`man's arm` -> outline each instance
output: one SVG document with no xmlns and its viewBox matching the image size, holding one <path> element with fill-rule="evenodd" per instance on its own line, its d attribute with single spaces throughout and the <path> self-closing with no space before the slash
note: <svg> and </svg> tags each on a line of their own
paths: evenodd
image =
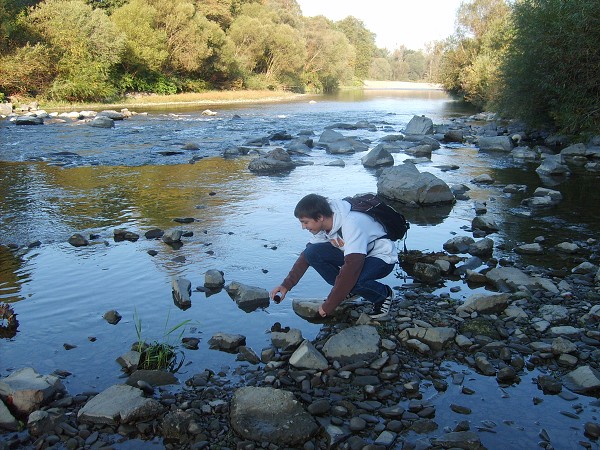
<svg viewBox="0 0 600 450">
<path fill-rule="evenodd" d="M 364 265 L 366 255 L 358 253 L 353 253 L 346 256 L 345 255 L 344 262 L 336 279 L 333 287 L 326 300 L 321 307 L 321 310 L 326 314 L 331 314 L 336 307 L 345 299 L 355 285 Z"/>
</svg>

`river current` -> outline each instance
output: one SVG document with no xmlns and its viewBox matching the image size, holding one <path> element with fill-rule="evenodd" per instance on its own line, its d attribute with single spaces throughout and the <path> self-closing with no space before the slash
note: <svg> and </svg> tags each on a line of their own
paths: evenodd
<svg viewBox="0 0 600 450">
<path fill-rule="evenodd" d="M 102 389 L 121 381 L 122 373 L 115 360 L 137 340 L 136 320 L 146 341 L 163 340 L 173 326 L 189 319 L 183 336 L 200 338 L 199 350 L 185 350 L 185 362 L 178 376 L 181 381 L 205 369 L 230 372 L 240 365 L 235 356 L 209 349 L 208 339 L 217 332 L 241 334 L 258 354 L 271 343 L 268 331 L 275 322 L 301 329 L 304 337 L 313 340 L 320 328 L 294 315 L 289 301 L 247 313 L 239 309 L 224 290 L 210 296 L 194 290 L 191 309 L 182 310 L 175 306 L 170 290 L 173 277 L 190 279 L 193 289 L 203 285 L 206 270 L 222 270 L 227 284 L 236 281 L 269 290 L 281 282 L 309 237 L 293 216 L 293 207 L 301 197 L 313 191 L 333 198 L 376 191 L 376 173 L 361 166 L 362 153 L 334 156 L 317 147 L 304 159 L 307 163 L 282 176 L 256 176 L 247 169 L 255 154 L 225 160 L 222 151 L 283 130 L 293 135 L 311 129 L 317 138 L 329 124 L 366 121 L 376 126 L 376 130 L 341 131 L 368 142 L 372 149 L 384 135 L 400 133 L 414 115 L 426 115 L 439 125 L 472 112 L 440 91 L 365 91 L 279 103 L 211 107 L 216 116 L 201 115 L 205 107 L 137 110 L 133 118 L 117 122 L 114 129 L 101 129 L 70 121 L 36 126 L 19 126 L 0 120 L 0 301 L 12 304 L 20 323 L 16 337 L 0 339 L 0 378 L 18 368 L 32 366 L 41 374 L 60 370 L 73 373 L 63 381 L 70 393 Z M 460 201 L 444 210 L 403 210 L 412 225 L 406 243 L 409 249 L 441 252 L 444 241 L 467 232 L 474 214 L 473 201 L 485 202 L 502 230 L 493 236 L 497 249 L 494 257 L 516 258 L 511 250 L 515 244 L 530 243 L 537 236 L 551 234 L 553 239 L 582 240 L 599 235 L 599 199 L 594 177 L 575 176 L 559 185 L 565 200 L 550 212 L 532 216 L 519 205 L 524 196 L 505 195 L 500 187 L 510 183 L 526 185 L 529 195 L 542 183 L 530 166 L 515 162 L 506 154 L 484 154 L 471 145 L 444 145 L 433 153 L 431 162 L 418 165 L 419 171 L 429 171 L 450 184 L 469 184 L 471 201 Z M 469 372 L 482 391 L 490 391 L 494 408 L 519 409 L 520 402 L 532 402 L 526 380 L 513 390 L 511 403 L 499 394 L 496 382 Z M 310 270 L 288 297 L 325 297 L 329 288 Z M 143 236 L 146 230 L 179 228 L 189 232 L 179 250 Z M 437 290 L 461 302 L 474 292 L 462 281 L 452 281 Z M 72 234 L 97 235 L 92 246 L 75 248 L 66 241 Z M 135 242 L 113 240 L 114 229 L 124 228 L 142 236 Z M 548 415 L 546 427 L 564 427 L 568 443 L 568 419 Z M 469 181 L 485 172 L 497 180 L 494 186 L 475 185 Z M 118 325 L 109 325 L 102 317 L 106 311 L 115 309 L 123 316 Z M 385 280 L 397 287 L 412 281 L 393 273 Z M 561 267 L 564 263 L 555 255 L 544 263 Z M 336 158 L 344 159 L 345 167 L 326 165 Z M 193 223 L 179 224 L 175 218 L 194 218 Z M 397 165 L 409 155 L 393 154 Z M 180 337 L 176 332 L 166 337 L 176 343 Z M 458 170 L 446 171 L 447 165 L 458 165 Z"/>
</svg>

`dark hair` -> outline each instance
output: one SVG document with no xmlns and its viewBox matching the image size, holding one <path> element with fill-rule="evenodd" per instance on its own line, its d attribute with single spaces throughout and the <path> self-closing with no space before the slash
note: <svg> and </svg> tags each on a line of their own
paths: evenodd
<svg viewBox="0 0 600 450">
<path fill-rule="evenodd" d="M 333 212 L 326 197 L 316 194 L 308 194 L 299 201 L 294 210 L 294 216 L 297 218 L 307 217 L 317 221 L 321 216 L 328 217 L 333 216 Z"/>
</svg>

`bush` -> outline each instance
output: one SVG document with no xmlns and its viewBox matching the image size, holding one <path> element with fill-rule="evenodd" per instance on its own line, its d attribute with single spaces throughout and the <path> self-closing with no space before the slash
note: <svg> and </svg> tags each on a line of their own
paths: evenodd
<svg viewBox="0 0 600 450">
<path fill-rule="evenodd" d="M 532 125 L 552 125 L 567 133 L 594 132 L 600 128 L 600 62 L 600 8 L 597 0 L 525 0 L 515 3 L 513 17 L 515 34 L 501 69 L 503 84 L 498 107 L 505 113 L 521 119 Z"/>
</svg>

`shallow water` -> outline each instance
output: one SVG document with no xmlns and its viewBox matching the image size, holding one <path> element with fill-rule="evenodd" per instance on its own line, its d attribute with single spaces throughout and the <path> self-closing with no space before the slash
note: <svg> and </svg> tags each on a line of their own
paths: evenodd
<svg viewBox="0 0 600 450">
<path fill-rule="evenodd" d="M 70 393 L 103 389 L 119 381 L 122 374 L 115 360 L 137 340 L 134 315 L 141 321 L 142 337 L 148 341 L 162 340 L 170 328 L 189 319 L 184 335 L 201 338 L 200 350 L 185 350 L 185 364 L 179 375 L 181 382 L 206 368 L 227 371 L 239 364 L 232 355 L 208 349 L 208 341 L 215 332 L 242 334 L 257 353 L 271 344 L 268 331 L 274 322 L 301 329 L 305 338 L 314 339 L 320 327 L 301 320 L 294 314 L 288 301 L 248 313 L 239 309 L 224 291 L 211 295 L 193 291 L 191 308 L 184 311 L 174 306 L 170 284 L 173 277 L 189 278 L 193 289 L 203 284 L 207 269 L 223 270 L 227 283 L 234 281 L 270 289 L 281 282 L 308 238 L 291 213 L 297 201 L 307 193 L 316 192 L 333 198 L 376 190 L 376 176 L 359 162 L 363 154 L 341 155 L 346 167 L 324 166 L 335 157 L 317 148 L 305 160 L 312 162 L 281 176 L 255 176 L 246 169 L 254 154 L 236 159 L 222 159 L 222 150 L 283 129 L 294 135 L 306 128 L 318 135 L 331 123 L 369 121 L 377 126 L 377 131 L 342 131 L 376 143 L 383 136 L 400 132 L 413 115 L 427 115 L 439 124 L 469 112 L 439 91 L 370 91 L 308 101 L 246 106 L 212 107 L 218 116 L 201 116 L 201 109 L 153 110 L 116 124 L 115 129 L 105 130 L 72 123 L 22 127 L 0 121 L 0 301 L 10 302 L 19 316 L 19 333 L 11 339 L 0 339 L 0 377 L 22 366 L 32 366 L 41 374 L 63 369 L 74 374 L 63 380 Z M 465 235 L 474 215 L 473 200 L 485 201 L 502 232 L 490 236 L 507 250 L 496 250 L 494 256 L 515 259 L 514 244 L 531 243 L 536 236 L 549 236 L 551 246 L 564 240 L 579 241 L 598 236 L 600 199 L 597 177 L 578 173 L 553 188 L 561 191 L 565 199 L 558 207 L 529 216 L 519 203 L 544 183 L 528 165 L 514 163 L 507 155 L 479 153 L 473 146 L 450 145 L 434 151 L 431 162 L 417 166 L 438 176 L 449 184 L 468 183 L 472 200 L 433 210 L 403 210 L 412 225 L 406 243 L 409 249 L 441 252 L 443 243 L 456 235 Z M 143 236 L 145 231 L 154 228 L 180 228 L 193 233 L 179 250 Z M 310 270 L 288 297 L 325 297 L 329 288 Z M 461 280 L 450 282 L 436 291 L 460 301 L 475 292 Z M 524 260 L 530 264 L 572 268 L 576 261 L 553 254 L 548 257 Z M 73 233 L 100 235 L 89 247 L 75 248 L 66 242 Z M 141 234 L 138 242 L 114 242 L 113 232 L 120 227 Z M 527 184 L 529 194 L 509 195 L 501 193 L 503 184 Z M 498 181 L 494 186 L 475 186 L 469 180 L 486 172 Z M 124 317 L 117 325 L 108 325 L 101 316 L 113 308 Z M 489 393 L 499 390 L 495 380 L 481 377 L 481 389 Z M 12 252 L 4 246 L 15 244 L 22 248 L 38 240 L 41 244 L 26 251 Z M 532 388 L 524 382 L 518 386 L 528 393 L 518 395 L 529 407 Z M 406 280 L 391 273 L 385 281 L 400 287 Z M 196 221 L 181 226 L 172 219 L 192 216 Z M 184 143 L 197 143 L 200 150 L 182 150 Z M 439 167 L 453 163 L 461 169 L 447 172 Z M 405 154 L 395 154 L 396 164 L 407 158 Z M 510 414 L 515 406 L 511 401 L 504 410 Z M 175 343 L 180 336 L 174 333 L 168 338 Z M 158 250 L 153 258 L 147 251 Z M 76 346 L 67 351 L 63 344 Z M 449 292 L 458 285 L 460 292 Z"/>
</svg>

